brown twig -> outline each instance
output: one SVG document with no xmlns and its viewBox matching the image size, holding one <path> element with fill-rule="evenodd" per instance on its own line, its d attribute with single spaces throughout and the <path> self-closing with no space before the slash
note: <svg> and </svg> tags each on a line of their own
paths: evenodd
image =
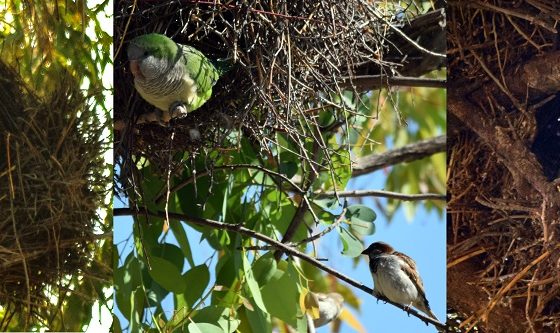
<svg viewBox="0 0 560 333">
<path fill-rule="evenodd" d="M 421 159 L 432 155 L 436 153 L 445 152 L 446 148 L 446 135 L 439 136 L 429 139 L 406 145 L 402 147 L 391 150 L 384 153 L 367 156 L 358 159 L 356 165 L 353 169 L 352 175 L 353 177 L 373 172 L 388 166 Z"/>
<path fill-rule="evenodd" d="M 406 194 L 395 192 L 379 190 L 356 190 L 352 191 L 340 191 L 336 192 L 332 191 L 326 192 L 317 192 L 315 193 L 322 197 L 324 196 L 327 197 L 333 196 L 336 194 L 340 197 L 382 197 L 401 200 L 405 201 L 409 201 L 432 200 L 445 201 L 447 197 L 445 194 L 430 193 L 414 194 Z"/>
</svg>

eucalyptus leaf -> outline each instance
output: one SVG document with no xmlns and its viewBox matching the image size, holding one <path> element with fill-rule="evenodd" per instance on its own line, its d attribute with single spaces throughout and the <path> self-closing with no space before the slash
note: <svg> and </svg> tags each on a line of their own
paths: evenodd
<svg viewBox="0 0 560 333">
<path fill-rule="evenodd" d="M 177 293 L 183 293 L 185 289 L 185 285 L 179 268 L 169 261 L 163 258 L 151 256 L 150 261 L 152 268 L 149 272 L 150 275 L 153 279 L 155 281 L 164 288 L 172 292 Z"/>
<path fill-rule="evenodd" d="M 277 263 L 273 256 L 273 252 L 269 252 L 264 255 L 258 258 L 254 264 L 252 269 L 256 280 L 260 286 L 265 285 L 273 277 L 276 272 L 277 268 Z"/>
<path fill-rule="evenodd" d="M 343 245 L 343 249 L 342 254 L 351 257 L 355 257 L 359 256 L 364 249 L 361 241 L 354 236 L 351 232 L 344 228 L 339 226 L 337 229 L 338 232 Z"/>
<path fill-rule="evenodd" d="M 244 277 L 246 284 L 248 290 L 249 290 L 252 297 L 255 303 L 263 312 L 267 312 L 266 306 L 263 301 L 259 285 L 254 277 L 253 271 L 249 262 L 246 255 L 243 255 L 243 261 Z"/>
<path fill-rule="evenodd" d="M 357 204 L 357 205 L 348 206 L 345 217 L 349 220 L 350 224 L 351 231 L 356 234 L 361 235 L 372 235 L 375 231 L 375 224 L 373 223 L 377 217 L 376 213 L 370 208 L 368 206 Z"/>
<path fill-rule="evenodd" d="M 207 323 L 195 323 L 191 322 L 188 326 L 188 332 L 191 333 L 224 333 L 223 329 L 215 325 Z"/>
<path fill-rule="evenodd" d="M 192 319 L 198 323 L 207 323 L 218 324 L 225 333 L 232 333 L 236 331 L 239 326 L 240 322 L 235 313 L 232 313 L 232 308 L 214 305 L 212 305 L 198 310 Z M 206 331 L 202 332 L 206 333 Z"/>
<path fill-rule="evenodd" d="M 185 300 L 191 309 L 197 301 L 201 298 L 204 291 L 207 287 L 210 279 L 210 273 L 206 264 L 202 264 L 192 268 L 183 275 L 183 281 L 185 285 L 185 289 L 183 294 Z"/>
<path fill-rule="evenodd" d="M 267 305 L 267 309 L 269 314 L 280 319 L 281 320 L 294 327 L 297 325 L 297 318 L 299 306 L 299 300 L 298 281 L 285 271 L 280 278 L 270 280 L 262 289 L 261 291 L 264 303 Z"/>
</svg>

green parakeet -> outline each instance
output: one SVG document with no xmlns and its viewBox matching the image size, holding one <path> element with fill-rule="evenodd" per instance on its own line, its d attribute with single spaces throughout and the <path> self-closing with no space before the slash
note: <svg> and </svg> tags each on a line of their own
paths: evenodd
<svg viewBox="0 0 560 333">
<path fill-rule="evenodd" d="M 129 44 L 127 53 L 130 64 L 130 69 L 134 77 L 135 88 L 146 101 L 163 111 L 160 120 L 167 124 L 170 119 L 183 116 L 201 106 L 211 97 L 212 88 L 220 76 L 220 72 L 204 54 L 190 46 L 178 44 L 166 36 L 155 33 L 135 37 Z"/>
</svg>

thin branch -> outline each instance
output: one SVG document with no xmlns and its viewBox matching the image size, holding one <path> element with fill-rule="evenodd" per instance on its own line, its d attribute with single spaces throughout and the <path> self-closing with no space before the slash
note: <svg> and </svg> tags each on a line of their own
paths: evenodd
<svg viewBox="0 0 560 333">
<path fill-rule="evenodd" d="M 234 232 L 257 239 L 271 245 L 280 250 L 293 256 L 301 259 L 353 286 L 365 292 L 369 295 L 374 297 L 372 289 L 361 283 L 323 264 L 316 259 L 291 247 L 286 245 L 267 236 L 244 227 L 240 224 L 230 224 L 188 215 L 169 212 L 169 217 L 178 220 L 222 230 Z M 380 299 L 418 318 L 426 323 L 430 323 L 438 328 L 444 329 L 445 325 L 429 317 L 428 317 L 409 307 L 398 304 L 385 299 Z M 128 208 L 115 208 L 113 212 L 114 216 L 135 216 L 135 210 Z M 167 214 L 163 211 L 153 212 L 146 209 L 148 211 L 147 215 L 164 219 Z"/>
<path fill-rule="evenodd" d="M 405 201 L 437 200 L 445 201 L 447 197 L 445 194 L 432 193 L 412 194 L 406 194 L 395 192 L 379 190 L 355 190 L 353 191 L 340 191 L 336 192 L 332 191 L 326 192 L 315 192 L 321 197 L 330 197 L 336 194 L 340 197 L 367 197 L 371 196 L 376 197 L 382 197 L 402 200 Z"/>
<path fill-rule="evenodd" d="M 445 88 L 448 82 L 444 79 L 422 78 L 400 76 L 402 77 L 395 77 L 384 75 L 362 75 L 358 76 L 341 78 L 340 86 L 346 88 L 355 88 L 359 91 L 368 90 L 373 90 L 381 88 L 396 86 L 417 87 L 440 88 Z"/>
<path fill-rule="evenodd" d="M 553 33 L 557 32 L 554 22 L 548 22 L 543 19 L 538 15 L 535 15 L 530 13 L 526 13 L 519 9 L 515 10 L 506 8 L 499 7 L 492 4 L 481 1 L 475 1 L 473 2 L 465 2 L 464 4 L 468 7 L 486 10 L 495 12 L 510 16 L 516 17 L 525 20 L 530 23 L 536 25 L 540 26 L 549 31 Z M 463 5 L 463 3 L 460 4 Z"/>
<path fill-rule="evenodd" d="M 328 233 L 338 226 L 345 218 L 346 209 L 345 207 L 339 216 L 336 220 L 336 221 L 320 232 L 307 238 L 302 240 L 299 242 L 295 244 L 295 246 L 304 245 L 302 244 L 308 243 L 320 238 Z"/>
<path fill-rule="evenodd" d="M 357 160 L 356 166 L 354 166 L 352 175 L 353 177 L 373 172 L 388 166 L 421 159 L 437 153 L 446 151 L 446 135 L 436 137 L 421 141 L 398 148 L 379 154 L 362 157 Z"/>
<path fill-rule="evenodd" d="M 388 25 L 390 29 L 394 31 L 417 49 L 424 53 L 428 54 L 435 57 L 446 58 L 446 54 L 434 52 L 423 47 L 413 40 L 405 33 L 395 25 L 392 24 L 377 12 L 376 11 L 372 11 L 370 7 L 366 7 L 372 14 L 382 21 Z M 443 11 L 443 9 L 438 9 L 433 12 Z"/>
</svg>

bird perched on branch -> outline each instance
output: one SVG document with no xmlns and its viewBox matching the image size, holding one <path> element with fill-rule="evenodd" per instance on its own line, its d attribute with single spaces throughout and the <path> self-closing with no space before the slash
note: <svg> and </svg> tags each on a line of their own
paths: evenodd
<svg viewBox="0 0 560 333">
<path fill-rule="evenodd" d="M 203 54 L 191 46 L 179 44 L 166 36 L 155 33 L 135 37 L 129 44 L 127 51 L 131 71 L 134 77 L 134 84 L 136 89 L 145 100 L 161 111 L 156 116 L 150 115 L 145 116 L 144 122 L 155 121 L 167 124 L 171 119 L 181 117 L 203 105 L 211 97 L 212 88 L 225 69 L 219 69 Z"/>
<path fill-rule="evenodd" d="M 339 317 L 342 311 L 342 307 L 344 302 L 344 299 L 342 295 L 338 293 L 314 293 L 317 299 L 318 304 L 319 316 L 318 318 L 314 318 L 313 321 L 315 327 L 320 327 L 325 325 L 331 322 Z"/>
<path fill-rule="evenodd" d="M 307 325 L 307 333 L 315 333 L 317 328 L 324 326 L 334 321 L 339 318 L 343 310 L 344 297 L 341 294 L 333 292 L 329 293 L 310 292 L 305 295 L 305 301 Z M 288 332 L 293 333 L 297 331 L 293 328 L 288 326 Z"/>
<path fill-rule="evenodd" d="M 373 292 L 374 296 L 387 299 L 391 301 L 408 307 L 412 306 L 425 313 L 430 317 L 439 321 L 430 308 L 425 293 L 423 284 L 413 259 L 402 253 L 395 251 L 389 244 L 382 242 L 375 242 L 362 252 L 363 255 L 367 255 L 369 259 L 369 266 L 374 282 L 374 288 Z"/>
</svg>

